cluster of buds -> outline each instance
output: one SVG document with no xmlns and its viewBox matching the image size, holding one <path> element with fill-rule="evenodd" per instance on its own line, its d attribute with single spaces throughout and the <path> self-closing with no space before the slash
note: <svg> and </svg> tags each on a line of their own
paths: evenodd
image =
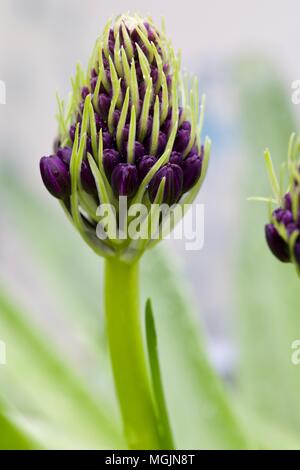
<svg viewBox="0 0 300 470">
<path fill-rule="evenodd" d="M 270 179 L 275 198 L 269 201 L 276 204 L 277 208 L 270 212 L 270 222 L 265 227 L 266 240 L 271 251 L 281 262 L 289 263 L 290 262 L 294 263 L 298 273 L 300 276 L 300 157 L 300 135 L 297 140 L 295 134 L 292 134 L 289 145 L 288 156 L 288 163 L 282 166 L 282 174 L 280 180 L 282 183 L 285 170 L 287 165 L 289 179 L 287 191 L 282 191 L 281 186 L 277 179 L 269 152 L 266 151 L 265 156 Z"/>
<path fill-rule="evenodd" d="M 180 59 L 174 52 L 163 31 L 159 32 L 150 18 L 146 20 L 137 15 L 121 15 L 114 23 L 108 22 L 101 37 L 97 40 L 86 74 L 78 64 L 68 103 L 58 100 L 58 113 L 59 133 L 54 146 L 54 155 L 43 157 L 40 162 L 41 176 L 46 187 L 53 196 L 59 199 L 82 236 L 96 252 L 104 256 L 130 251 L 130 241 L 119 243 L 109 239 L 105 241 L 97 239 L 95 229 L 99 221 L 97 206 L 110 203 L 118 210 L 119 196 L 127 197 L 129 205 L 142 203 L 148 207 L 152 204 L 191 204 L 199 190 L 205 175 L 210 151 L 209 138 L 201 145 L 201 129 L 203 120 L 204 98 L 199 106 L 197 79 L 180 74 Z"/>
</svg>

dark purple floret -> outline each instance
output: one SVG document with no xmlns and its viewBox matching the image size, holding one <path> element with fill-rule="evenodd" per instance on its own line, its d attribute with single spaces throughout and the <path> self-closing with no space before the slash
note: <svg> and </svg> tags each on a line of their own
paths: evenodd
<svg viewBox="0 0 300 470">
<path fill-rule="evenodd" d="M 85 100 L 85 99 L 90 93 L 89 88 L 86 86 L 85 85 L 82 89 L 81 94 L 83 100 Z"/>
<path fill-rule="evenodd" d="M 138 172 L 140 181 L 142 181 L 147 174 L 155 163 L 157 161 L 155 157 L 150 155 L 144 155 L 141 159 L 138 165 Z"/>
<path fill-rule="evenodd" d="M 292 202 L 290 193 L 286 193 L 288 194 L 285 194 L 284 199 L 284 205 L 285 209 L 290 210 L 291 212 L 292 208 Z"/>
<path fill-rule="evenodd" d="M 137 141 L 135 143 L 134 153 L 134 157 L 135 163 L 139 162 L 139 160 L 146 154 L 144 145 Z"/>
<path fill-rule="evenodd" d="M 300 240 L 298 240 L 295 244 L 294 250 L 294 254 L 296 261 L 300 268 Z"/>
<path fill-rule="evenodd" d="M 107 94 L 101 93 L 99 96 L 98 100 L 99 112 L 102 119 L 107 120 L 108 115 L 111 102 L 111 98 L 106 95 Z"/>
<path fill-rule="evenodd" d="M 97 187 L 89 164 L 87 160 L 84 159 L 82 162 L 81 169 L 81 181 L 83 189 L 88 193 L 92 195 L 97 195 Z"/>
<path fill-rule="evenodd" d="M 181 129 L 186 130 L 190 132 L 191 132 L 191 123 L 188 121 L 184 121 L 181 125 Z"/>
<path fill-rule="evenodd" d="M 46 187 L 51 194 L 55 197 L 59 199 L 65 199 L 70 196 L 71 191 L 70 176 L 65 164 L 63 162 L 57 155 L 46 157 L 42 157 L 40 161 L 40 170 L 42 179 Z"/>
<path fill-rule="evenodd" d="M 105 130 L 102 134 L 103 142 L 103 148 L 106 149 L 113 148 L 114 146 L 114 142 L 112 137 L 110 133 L 106 131 Z"/>
<path fill-rule="evenodd" d="M 186 148 L 189 142 L 190 138 L 190 130 L 188 130 L 181 128 L 183 129 L 178 130 L 174 145 L 174 149 L 179 152 L 183 152 Z"/>
<path fill-rule="evenodd" d="M 71 147 L 66 147 L 62 148 L 59 148 L 57 151 L 57 156 L 61 159 L 68 169 L 69 169 L 71 159 L 72 151 Z"/>
<path fill-rule="evenodd" d="M 183 162 L 182 154 L 178 152 L 174 151 L 173 151 L 170 156 L 169 162 L 175 164 L 179 166 L 181 166 Z"/>
<path fill-rule="evenodd" d="M 163 178 L 166 178 L 164 191 L 163 198 L 163 203 L 171 205 L 177 202 L 181 196 L 183 183 L 183 174 L 182 170 L 179 166 L 174 164 L 169 163 L 162 167 L 154 176 L 151 181 L 149 185 L 149 195 L 151 202 L 154 202 L 158 190 L 161 182 Z"/>
<path fill-rule="evenodd" d="M 74 142 L 76 130 L 76 125 L 74 124 L 70 126 L 69 134 L 70 136 L 71 141 Z"/>
<path fill-rule="evenodd" d="M 114 169 L 120 162 L 121 164 L 121 159 L 120 155 L 116 150 L 112 149 L 105 149 L 103 153 L 103 165 L 105 173 L 109 181 L 111 181 L 111 176 Z"/>
<path fill-rule="evenodd" d="M 287 244 L 280 236 L 277 230 L 274 226 L 273 224 L 269 224 L 265 226 L 265 234 L 268 245 L 271 251 L 280 261 L 285 262 L 290 262 L 291 259 L 288 245 Z"/>
<path fill-rule="evenodd" d="M 136 166 L 131 164 L 123 163 L 119 163 L 115 168 L 112 173 L 111 182 L 114 193 L 117 197 L 122 196 L 133 197 L 137 190 L 139 185 L 138 174 Z"/>
<path fill-rule="evenodd" d="M 202 158 L 197 155 L 198 154 L 194 154 L 184 159 L 181 166 L 183 173 L 183 192 L 187 192 L 195 185 L 199 178 L 201 174 L 202 166 Z"/>
</svg>

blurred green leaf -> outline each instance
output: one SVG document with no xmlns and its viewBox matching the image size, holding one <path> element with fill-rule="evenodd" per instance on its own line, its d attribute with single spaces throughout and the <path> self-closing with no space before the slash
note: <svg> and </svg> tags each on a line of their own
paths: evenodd
<svg viewBox="0 0 300 470">
<path fill-rule="evenodd" d="M 35 449 L 39 447 L 37 443 L 32 440 L 30 436 L 27 435 L 25 431 L 18 426 L 9 416 L 7 416 L 3 410 L 0 410 L 0 450 L 28 450 Z"/>
<path fill-rule="evenodd" d="M 300 312 L 299 280 L 292 266 L 281 264 L 269 251 L 264 238 L 264 226 L 268 221 L 268 208 L 266 204 L 247 202 L 245 197 L 255 195 L 263 196 L 271 194 L 263 159 L 264 148 L 268 146 L 278 169 L 282 161 L 286 159 L 289 136 L 296 128 L 293 112 L 290 105 L 289 84 L 284 87 L 282 79 L 275 68 L 264 59 L 241 61 L 238 67 L 236 81 L 240 87 L 240 115 L 241 129 L 247 148 L 247 157 L 244 162 L 241 178 L 240 203 L 240 244 L 238 254 L 238 269 L 236 281 L 236 289 L 238 302 L 236 312 L 240 353 L 238 382 L 240 393 L 246 405 L 262 418 L 267 420 L 282 431 L 300 436 L 300 409 L 299 405 L 300 385 L 300 369 L 291 363 L 291 345 L 294 340 L 300 338 Z"/>
<path fill-rule="evenodd" d="M 45 333 L 34 328 L 28 321 L 24 313 L 17 309 L 0 291 L 0 324 L 1 338 L 5 341 L 7 352 L 7 364 L 2 368 L 0 378 L 1 390 L 7 400 L 19 408 L 26 417 L 34 422 L 30 427 L 32 432 L 36 432 L 39 439 L 46 447 L 65 448 L 108 448 L 123 447 L 124 443 L 119 434 L 112 417 L 108 415 L 105 406 L 100 397 L 97 399 L 88 392 L 84 384 L 66 362 L 57 356 L 49 339 Z"/>
</svg>

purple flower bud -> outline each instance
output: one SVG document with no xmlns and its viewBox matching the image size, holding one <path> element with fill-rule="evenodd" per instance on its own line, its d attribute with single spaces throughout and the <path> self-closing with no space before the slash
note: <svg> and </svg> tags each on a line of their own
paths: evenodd
<svg viewBox="0 0 300 470">
<path fill-rule="evenodd" d="M 111 176 L 114 169 L 120 162 L 121 164 L 121 159 L 120 155 L 116 150 L 112 149 L 105 149 L 103 153 L 103 165 L 105 173 L 109 181 L 111 181 Z"/>
<path fill-rule="evenodd" d="M 113 114 L 113 122 L 115 127 L 117 127 L 120 117 L 120 113 L 121 114 L 119 110 L 116 109 Z"/>
<path fill-rule="evenodd" d="M 300 268 L 300 240 L 299 240 L 295 243 L 294 252 L 294 253 L 296 261 Z"/>
<path fill-rule="evenodd" d="M 175 164 L 179 166 L 181 166 L 183 162 L 182 156 L 183 155 L 178 152 L 174 151 L 170 154 L 169 162 Z"/>
<path fill-rule="evenodd" d="M 186 130 L 190 132 L 191 132 L 191 123 L 188 121 L 184 121 L 181 126 L 180 128 L 184 130 Z"/>
<path fill-rule="evenodd" d="M 85 99 L 90 93 L 89 88 L 86 86 L 85 85 L 82 89 L 81 94 L 83 100 L 85 100 Z"/>
<path fill-rule="evenodd" d="M 150 155 L 144 155 L 139 162 L 138 167 L 138 172 L 140 180 L 141 182 L 147 174 L 155 163 L 157 161 L 155 157 Z"/>
<path fill-rule="evenodd" d="M 107 119 L 110 106 L 111 102 L 111 98 L 106 95 L 107 94 L 101 93 L 99 96 L 98 101 L 98 103 L 100 115 L 105 121 Z"/>
<path fill-rule="evenodd" d="M 96 77 L 97 79 L 98 75 L 98 74 L 96 70 L 95 69 L 94 67 L 91 72 L 91 76 L 94 77 Z"/>
<path fill-rule="evenodd" d="M 160 185 L 161 181 L 164 177 L 166 178 L 164 191 L 163 198 L 163 203 L 171 205 L 177 202 L 181 196 L 183 183 L 183 174 L 182 170 L 179 166 L 174 164 L 168 163 L 168 164 L 159 169 L 152 179 L 149 185 L 149 195 L 151 202 L 154 202 L 156 195 Z"/>
<path fill-rule="evenodd" d="M 63 162 L 66 166 L 68 170 L 69 169 L 72 152 L 72 149 L 69 147 L 65 147 L 63 148 L 59 148 L 57 151 L 57 155 Z"/>
<path fill-rule="evenodd" d="M 95 118 L 97 132 L 98 130 L 98 133 L 101 128 L 104 130 L 107 130 L 107 127 L 103 120 L 98 113 L 95 113 Z"/>
<path fill-rule="evenodd" d="M 92 195 L 97 195 L 97 188 L 94 177 L 91 170 L 90 166 L 87 160 L 84 159 L 82 162 L 81 169 L 81 181 L 83 189 L 88 193 Z"/>
<path fill-rule="evenodd" d="M 108 149 L 114 147 L 114 144 L 113 139 L 110 133 L 105 131 L 105 132 L 102 133 L 103 143 L 103 147 L 104 149 Z"/>
<path fill-rule="evenodd" d="M 299 229 L 296 223 L 292 222 L 286 225 L 286 230 L 288 234 L 289 238 L 296 230 L 300 230 Z"/>
<path fill-rule="evenodd" d="M 74 142 L 76 131 L 76 125 L 74 124 L 70 126 L 69 133 L 71 141 Z"/>
<path fill-rule="evenodd" d="M 154 85 L 157 81 L 158 77 L 158 71 L 157 67 L 153 67 L 152 65 L 151 70 L 151 75 L 153 83 Z"/>
<path fill-rule="evenodd" d="M 97 75 L 96 77 L 92 77 L 90 81 L 90 84 L 92 92 L 94 92 L 96 87 L 97 81 Z"/>
<path fill-rule="evenodd" d="M 201 174 L 202 166 L 202 158 L 195 154 L 190 156 L 183 160 L 181 167 L 183 172 L 183 192 L 187 192 L 189 190 L 195 185 L 199 178 Z"/>
<path fill-rule="evenodd" d="M 280 236 L 273 224 L 269 224 L 265 226 L 265 234 L 267 242 L 268 245 L 271 251 L 280 261 L 285 262 L 289 262 L 291 258 L 290 255 L 289 248 L 287 244 Z"/>
<path fill-rule="evenodd" d="M 282 223 L 286 226 L 287 226 L 291 223 L 293 222 L 293 215 L 291 211 L 287 210 L 286 210 L 283 215 L 282 218 Z"/>
<path fill-rule="evenodd" d="M 179 130 L 178 130 L 174 145 L 174 149 L 179 152 L 183 152 L 186 148 L 189 142 L 190 136 L 190 132 L 189 130 L 181 129 Z"/>
<path fill-rule="evenodd" d="M 275 218 L 277 222 L 281 222 L 283 217 L 285 213 L 285 210 L 281 208 L 280 208 L 273 210 L 273 214 L 272 214 L 274 218 Z"/>
<path fill-rule="evenodd" d="M 139 184 L 138 175 L 137 169 L 135 165 L 124 163 L 119 163 L 115 168 L 112 173 L 111 181 L 113 190 L 116 196 L 123 196 L 132 197 L 136 192 Z"/>
<path fill-rule="evenodd" d="M 61 159 L 56 155 L 46 157 L 42 157 L 40 161 L 40 171 L 43 182 L 46 187 L 51 194 L 55 197 L 59 199 L 64 199 L 70 196 L 71 190 L 70 178 L 69 173 L 65 165 Z"/>
<path fill-rule="evenodd" d="M 289 210 L 290 212 L 292 209 L 292 201 L 290 193 L 286 193 L 288 194 L 285 194 L 284 199 L 284 205 L 285 209 Z"/>
<path fill-rule="evenodd" d="M 167 137 L 164 133 L 160 131 L 159 133 L 158 140 L 157 155 L 160 156 L 162 155 L 165 150 L 165 149 L 167 142 Z"/>
<path fill-rule="evenodd" d="M 135 163 L 136 163 L 146 154 L 144 145 L 137 141 L 135 141 L 134 156 Z"/>
</svg>

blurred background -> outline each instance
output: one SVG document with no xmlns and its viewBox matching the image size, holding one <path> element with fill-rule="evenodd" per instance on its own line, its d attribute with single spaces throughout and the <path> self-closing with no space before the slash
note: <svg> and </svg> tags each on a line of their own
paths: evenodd
<svg viewBox="0 0 300 470">
<path fill-rule="evenodd" d="M 299 108 L 291 102 L 292 82 L 300 78 L 298 58 L 300 4 L 296 1 L 253 0 L 248 2 L 207 0 L 178 2 L 169 1 L 69 0 L 0 0 L 0 79 L 6 83 L 6 105 L 0 105 L 0 202 L 1 216 L 0 245 L 0 338 L 7 347 L 7 365 L 0 365 L 0 402 L 4 417 L 20 430 L 26 429 L 39 445 L 49 447 L 119 447 L 123 445 L 107 355 L 102 313 L 101 276 L 102 261 L 95 258 L 67 222 L 57 202 L 48 195 L 41 183 L 38 164 L 40 156 L 50 153 L 56 132 L 56 90 L 62 97 L 67 95 L 77 60 L 85 66 L 94 43 L 109 17 L 128 10 L 151 15 L 157 23 L 165 17 L 167 33 L 176 49 L 182 49 L 183 67 L 199 76 L 200 93 L 206 93 L 205 134 L 213 140 L 211 163 L 198 202 L 205 204 L 205 243 L 201 252 L 186 251 L 184 241 L 164 241 L 155 253 L 146 255 L 143 265 L 143 288 L 145 297 L 151 295 L 155 309 L 165 387 L 176 439 L 180 448 L 231 448 L 243 445 L 241 427 L 260 429 L 264 439 L 259 445 L 297 447 L 300 433 L 300 411 L 297 397 L 300 391 L 300 368 L 291 364 L 291 342 L 300 338 L 299 300 L 299 282 L 292 267 L 281 265 L 269 253 L 264 240 L 263 228 L 268 216 L 267 206 L 246 201 L 249 195 L 269 196 L 270 192 L 263 162 L 263 151 L 268 145 L 277 164 L 284 160 L 290 133 L 298 130 Z M 85 410 L 73 414 L 79 402 Z"/>
</svg>

